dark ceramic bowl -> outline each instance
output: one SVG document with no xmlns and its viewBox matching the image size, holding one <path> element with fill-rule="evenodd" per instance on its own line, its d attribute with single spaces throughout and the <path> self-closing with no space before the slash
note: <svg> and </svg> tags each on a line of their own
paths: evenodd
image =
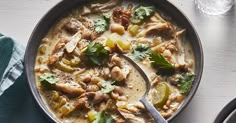
<svg viewBox="0 0 236 123">
<path fill-rule="evenodd" d="M 235 98 L 232 100 L 226 105 L 225 106 L 220 112 L 217 116 L 214 122 L 215 123 L 235 123 L 236 119 L 236 98 Z"/>
<path fill-rule="evenodd" d="M 39 93 L 36 87 L 35 80 L 34 68 L 35 64 L 35 60 L 38 48 L 42 39 L 47 33 L 50 28 L 57 20 L 68 12 L 72 9 L 80 5 L 82 5 L 92 0 L 64 0 L 59 3 L 55 6 L 48 12 L 46 14 L 39 22 L 32 33 L 28 43 L 27 48 L 25 53 L 25 57 L 24 61 L 25 65 L 25 70 L 27 77 L 28 83 L 33 96 L 40 108 L 50 121 L 54 122 L 58 122 L 58 121 L 54 116 L 47 108 L 43 102 Z M 197 33 L 192 25 L 185 15 L 178 9 L 168 1 L 166 0 L 149 0 L 151 3 L 153 5 L 160 10 L 166 14 L 166 15 L 171 17 L 177 24 L 186 29 L 187 29 L 187 33 L 186 36 L 192 47 L 195 55 L 196 63 L 196 69 L 195 71 L 196 77 L 193 83 L 193 86 L 191 90 L 185 100 L 182 106 L 169 118 L 168 117 L 168 122 L 170 122 L 179 115 L 192 99 L 199 85 L 203 69 L 203 53 L 201 43 Z"/>
</svg>

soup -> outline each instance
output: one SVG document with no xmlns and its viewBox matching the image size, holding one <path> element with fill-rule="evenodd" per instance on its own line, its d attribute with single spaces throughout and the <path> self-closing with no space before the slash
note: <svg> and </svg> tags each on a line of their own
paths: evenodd
<svg viewBox="0 0 236 123">
<path fill-rule="evenodd" d="M 144 79 L 137 69 L 122 56 L 127 56 L 140 66 L 149 79 L 151 84 L 151 89 L 147 96 L 149 100 L 161 114 L 164 118 L 168 119 L 180 107 L 191 88 L 195 77 L 194 72 L 195 66 L 193 50 L 184 35 L 186 30 L 180 27 L 170 18 L 154 7 L 142 2 L 111 0 L 107 1 L 93 2 L 76 8 L 62 18 L 54 25 L 51 28 L 39 46 L 35 66 L 35 79 L 38 90 L 45 104 L 60 122 L 71 123 L 76 122 L 83 123 L 101 123 L 106 122 L 110 123 L 114 122 L 119 123 L 132 123 L 136 122 L 141 123 L 150 123 L 154 122 L 151 116 L 139 100 L 145 92 L 146 87 Z"/>
</svg>

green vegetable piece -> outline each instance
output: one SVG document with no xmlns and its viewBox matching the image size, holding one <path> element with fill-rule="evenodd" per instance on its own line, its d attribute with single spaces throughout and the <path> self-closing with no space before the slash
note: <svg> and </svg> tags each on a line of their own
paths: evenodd
<svg viewBox="0 0 236 123">
<path fill-rule="evenodd" d="M 102 89 L 101 91 L 106 94 L 109 93 L 114 90 L 115 86 L 116 85 L 112 85 L 116 82 L 114 81 L 103 81 L 102 83 L 101 81 Z"/>
<path fill-rule="evenodd" d="M 138 7 L 133 11 L 131 19 L 130 19 L 133 24 L 140 24 L 147 18 L 151 16 L 154 12 L 154 7 L 150 6 L 144 7 L 146 6 L 140 6 Z"/>
<path fill-rule="evenodd" d="M 135 60 L 140 61 L 142 60 L 150 54 L 151 50 L 149 46 L 142 44 L 137 45 L 133 50 L 132 53 Z"/>
<path fill-rule="evenodd" d="M 104 19 L 107 19 L 105 20 L 109 21 L 112 15 L 110 14 L 112 13 L 104 13 L 103 15 Z"/>
<path fill-rule="evenodd" d="M 59 80 L 60 79 L 53 74 L 51 73 L 44 73 L 44 74 L 39 76 L 40 82 L 42 82 L 48 84 L 54 84 L 58 82 Z"/>
<path fill-rule="evenodd" d="M 96 116 L 96 120 L 95 120 L 91 123 L 114 123 L 114 121 L 112 117 L 105 113 L 105 111 L 100 111 L 102 112 L 98 112 Z"/>
<path fill-rule="evenodd" d="M 195 78 L 195 75 L 191 73 L 188 72 L 188 73 L 183 74 L 181 78 L 179 80 L 177 85 L 179 89 L 181 94 L 187 94 L 190 90 L 192 88 L 192 84 Z"/>
<path fill-rule="evenodd" d="M 107 29 L 108 31 L 109 25 L 110 22 L 109 21 L 110 16 L 109 18 L 109 14 L 104 14 L 104 15 L 94 20 L 94 27 L 96 28 L 94 28 L 97 33 L 102 33 L 106 31 Z"/>
<path fill-rule="evenodd" d="M 174 65 L 170 64 L 165 58 L 164 56 L 160 54 L 152 53 L 151 55 L 150 53 L 150 58 L 149 58 L 153 63 L 153 65 L 157 65 L 158 67 L 158 74 L 163 75 L 170 75 L 174 73 L 175 72 L 175 68 Z"/>
<path fill-rule="evenodd" d="M 108 57 L 108 52 L 101 43 L 96 43 L 98 42 L 94 43 L 95 42 L 91 43 L 87 46 L 87 48 L 84 53 L 85 53 L 85 55 L 88 61 L 88 63 L 93 65 L 98 66 L 102 65 L 104 62 Z"/>
<path fill-rule="evenodd" d="M 170 94 L 170 88 L 167 83 L 163 82 L 162 82 L 158 84 L 157 84 L 156 88 L 156 92 L 157 92 L 155 96 L 153 98 L 153 103 L 156 108 L 162 108 L 166 103 Z"/>
</svg>

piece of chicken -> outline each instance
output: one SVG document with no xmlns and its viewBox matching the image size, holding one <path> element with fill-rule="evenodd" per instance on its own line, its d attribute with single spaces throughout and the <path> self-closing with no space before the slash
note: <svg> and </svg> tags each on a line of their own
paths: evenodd
<svg viewBox="0 0 236 123">
<path fill-rule="evenodd" d="M 67 53 L 72 53 L 76 47 L 78 43 L 81 39 L 81 34 L 82 33 L 78 32 L 72 36 L 69 42 L 65 45 L 65 50 L 66 48 Z"/>
<path fill-rule="evenodd" d="M 58 90 L 68 94 L 72 96 L 76 96 L 80 95 L 86 91 L 81 87 L 82 86 L 77 83 L 72 81 L 68 81 L 70 82 L 62 83 L 56 83 L 54 87 Z"/>
<path fill-rule="evenodd" d="M 124 117 L 127 122 L 132 123 L 146 123 L 144 119 L 140 117 L 134 115 L 133 113 L 126 109 L 118 108 L 118 110 L 123 117 Z"/>
<path fill-rule="evenodd" d="M 55 64 L 58 60 L 59 62 L 60 57 L 61 59 L 62 57 L 63 56 L 66 43 L 70 41 L 64 38 L 62 39 L 60 39 L 56 45 L 55 44 L 54 50 L 53 50 L 51 55 L 49 55 L 48 64 L 51 65 Z"/>
<path fill-rule="evenodd" d="M 158 34 L 163 36 L 161 37 L 167 38 L 169 39 L 174 37 L 174 30 L 170 23 L 166 21 L 162 18 L 161 17 L 159 14 L 155 13 L 150 19 L 150 21 L 146 24 L 144 26 L 145 30 L 142 31 L 136 36 L 140 37 L 144 37 L 151 34 Z"/>
<path fill-rule="evenodd" d="M 115 6 L 119 5 L 120 1 L 121 0 L 109 0 L 108 2 L 104 3 L 99 3 L 91 4 L 90 9 L 91 7 L 92 12 L 91 10 L 92 13 L 97 12 L 107 12 L 111 10 L 109 9 L 113 9 Z"/>
</svg>

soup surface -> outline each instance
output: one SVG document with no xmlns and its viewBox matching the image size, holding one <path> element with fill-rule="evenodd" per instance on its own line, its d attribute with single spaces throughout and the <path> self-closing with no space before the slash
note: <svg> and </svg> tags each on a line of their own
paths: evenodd
<svg viewBox="0 0 236 123">
<path fill-rule="evenodd" d="M 143 105 L 139 100 L 146 91 L 145 81 L 142 76 L 131 63 L 126 60 L 123 55 L 127 56 L 140 66 L 151 82 L 151 89 L 148 94 L 148 98 L 165 119 L 169 118 L 180 107 L 188 93 L 191 89 L 194 78 L 194 68 L 195 64 L 193 51 L 185 37 L 185 29 L 180 27 L 170 18 L 152 6 L 141 2 L 129 1 L 112 0 L 108 1 L 96 1 L 77 8 L 73 10 L 53 25 L 39 46 L 35 66 L 35 76 L 36 84 L 45 104 L 60 122 L 71 123 L 114 123 L 150 123 L 154 122 L 152 118 Z"/>
</svg>

